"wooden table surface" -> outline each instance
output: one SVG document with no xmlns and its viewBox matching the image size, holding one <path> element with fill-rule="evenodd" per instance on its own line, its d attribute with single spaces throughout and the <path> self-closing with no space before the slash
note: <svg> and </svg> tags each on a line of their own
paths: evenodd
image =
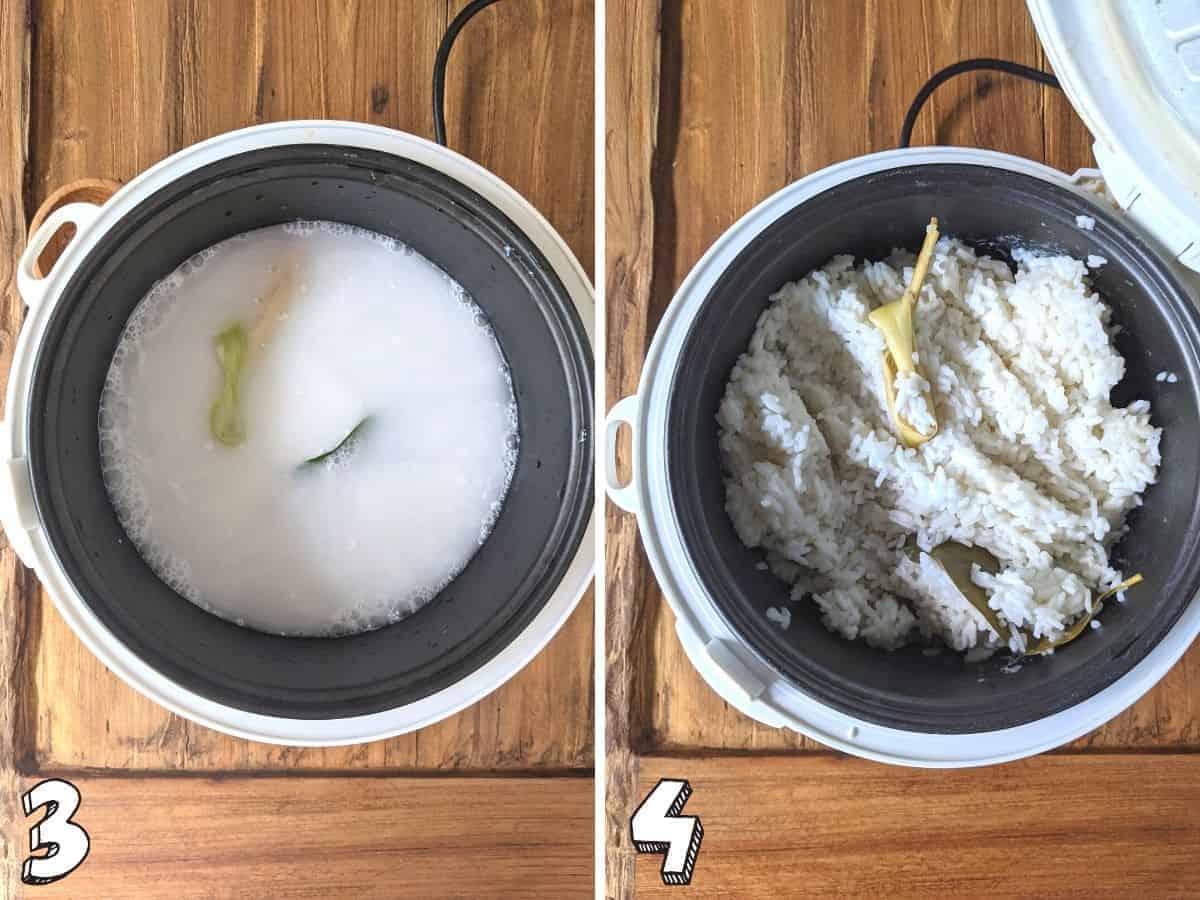
<svg viewBox="0 0 1200 900">
<path fill-rule="evenodd" d="M 1139 704 L 1066 749 L 1019 764 L 957 773 L 918 772 L 842 758 L 794 733 L 761 726 L 729 707 L 696 675 L 675 638 L 673 618 L 644 559 L 633 518 L 607 505 L 608 885 L 613 897 L 672 895 L 656 873 L 661 859 L 635 856 L 628 841 L 628 815 L 659 777 L 689 778 L 695 791 L 685 810 L 702 817 L 705 835 L 689 896 L 880 894 L 912 896 L 1162 896 L 1200 893 L 1193 868 L 1200 840 L 1200 649 L 1196 648 Z M 906 106 L 929 74 L 961 58 L 988 56 L 1048 67 L 1027 11 L 1015 0 L 609 0 L 607 32 L 607 255 L 608 405 L 635 391 L 645 353 L 661 315 L 688 270 L 719 235 L 753 205 L 787 183 L 836 161 L 896 146 Z M 1089 134 L 1061 94 L 1002 74 L 962 76 L 938 90 L 921 116 L 913 142 L 993 147 L 1069 171 L 1092 164 Z"/>
<path fill-rule="evenodd" d="M 329 896 L 353 885 L 365 896 L 582 896 L 592 884 L 592 604 L 589 596 L 548 648 L 506 686 L 459 715 L 412 735 L 353 748 L 321 750 L 279 748 L 226 737 L 168 713 L 119 682 L 80 644 L 5 543 L 0 559 L 0 817 L 4 835 L 0 896 L 13 896 L 29 835 L 17 794 L 46 775 L 68 775 L 83 791 L 81 821 L 92 835 L 92 855 L 72 876 L 36 896 Z M 0 371 L 6 372 L 23 311 L 12 277 L 30 216 L 52 189 L 83 176 L 127 179 L 188 144 L 237 127 L 290 118 L 349 118 L 432 136 L 429 88 L 436 47 L 449 21 L 467 0 L 186 2 L 178 0 L 0 0 Z M 503 177 L 547 216 L 590 272 L 593 258 L 593 0 L 524 0 L 500 4 L 477 17 L 457 41 L 449 68 L 446 103 L 450 145 Z"/>
</svg>

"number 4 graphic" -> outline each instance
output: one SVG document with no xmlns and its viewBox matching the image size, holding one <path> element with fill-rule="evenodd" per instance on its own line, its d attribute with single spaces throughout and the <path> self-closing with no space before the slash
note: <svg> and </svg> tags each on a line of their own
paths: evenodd
<svg viewBox="0 0 1200 900">
<path fill-rule="evenodd" d="M 71 820 L 80 806 L 81 796 L 75 785 L 60 779 L 48 779 L 36 785 L 22 796 L 25 817 L 29 817 L 39 808 L 46 807 L 46 815 L 30 831 L 30 852 L 45 850 L 45 855 L 28 857 L 23 863 L 21 880 L 28 885 L 43 885 L 52 883 L 68 875 L 84 861 L 90 849 L 90 840 L 86 831 Z"/>
<path fill-rule="evenodd" d="M 641 853 L 665 854 L 660 873 L 665 885 L 690 885 L 704 830 L 699 817 L 680 815 L 692 792 L 691 784 L 685 779 L 661 779 L 634 813 L 631 822 L 631 835 L 635 849 Z"/>
</svg>

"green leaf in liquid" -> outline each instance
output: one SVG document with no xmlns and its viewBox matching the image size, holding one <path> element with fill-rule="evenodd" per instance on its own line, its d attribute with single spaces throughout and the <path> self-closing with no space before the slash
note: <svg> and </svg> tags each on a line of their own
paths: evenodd
<svg viewBox="0 0 1200 900">
<path fill-rule="evenodd" d="M 217 360 L 221 370 L 221 384 L 217 397 L 210 410 L 210 431 L 214 439 L 225 446 L 234 447 L 240 445 L 246 438 L 246 429 L 240 408 L 241 382 L 245 371 L 248 354 L 248 336 L 244 325 L 239 322 L 228 327 L 219 333 L 215 338 Z"/>
<path fill-rule="evenodd" d="M 337 444 L 331 449 L 316 456 L 307 459 L 300 465 L 304 469 L 325 463 L 336 455 L 352 450 L 360 441 L 371 420 L 369 416 L 362 420 Z"/>
</svg>

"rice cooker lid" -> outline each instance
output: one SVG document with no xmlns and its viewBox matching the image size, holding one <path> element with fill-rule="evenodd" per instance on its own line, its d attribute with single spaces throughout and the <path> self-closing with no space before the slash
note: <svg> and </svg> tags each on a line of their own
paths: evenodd
<svg viewBox="0 0 1200 900">
<path fill-rule="evenodd" d="M 1095 138 L 1093 151 L 1109 189 L 1119 204 L 1163 244 L 1170 253 L 1189 268 L 1200 271 L 1200 5 L 1194 0 L 1157 0 L 1153 3 L 1082 0 L 1028 0 L 1028 7 L 1050 63 L 1070 101 Z"/>
</svg>

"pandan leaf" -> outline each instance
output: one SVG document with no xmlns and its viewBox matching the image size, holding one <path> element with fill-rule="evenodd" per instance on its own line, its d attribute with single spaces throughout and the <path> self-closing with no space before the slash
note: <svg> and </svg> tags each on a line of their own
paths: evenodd
<svg viewBox="0 0 1200 900">
<path fill-rule="evenodd" d="M 231 447 L 238 446 L 246 439 L 246 429 L 240 408 L 241 381 L 244 375 L 248 354 L 248 336 L 244 325 L 239 322 L 228 327 L 218 334 L 215 339 L 217 360 L 221 370 L 222 381 L 217 397 L 210 410 L 210 431 L 214 439 L 223 445 Z"/>
<path fill-rule="evenodd" d="M 1027 655 L 1042 655 L 1064 646 L 1079 637 L 1094 618 L 1100 612 L 1105 601 L 1121 592 L 1139 584 L 1144 580 L 1142 575 L 1138 573 L 1102 593 L 1093 601 L 1091 612 L 1084 614 L 1056 640 L 1043 638 L 1036 642 L 1031 641 L 1026 651 Z"/>
<path fill-rule="evenodd" d="M 371 419 L 368 416 L 355 425 L 340 442 L 331 449 L 316 456 L 307 459 L 301 464 L 301 468 L 306 468 L 322 464 L 336 455 L 352 450 L 359 442 L 363 436 Z"/>
<path fill-rule="evenodd" d="M 887 347 L 882 357 L 883 383 L 889 415 L 903 444 L 914 449 L 938 434 L 937 422 L 929 433 L 922 433 L 908 424 L 897 412 L 895 383 L 899 374 L 918 371 L 913 359 L 916 342 L 915 337 L 913 315 L 939 237 L 938 220 L 934 217 L 927 226 L 925 238 L 916 263 L 910 283 L 900 299 L 874 309 L 867 318 L 881 331 Z"/>
</svg>

